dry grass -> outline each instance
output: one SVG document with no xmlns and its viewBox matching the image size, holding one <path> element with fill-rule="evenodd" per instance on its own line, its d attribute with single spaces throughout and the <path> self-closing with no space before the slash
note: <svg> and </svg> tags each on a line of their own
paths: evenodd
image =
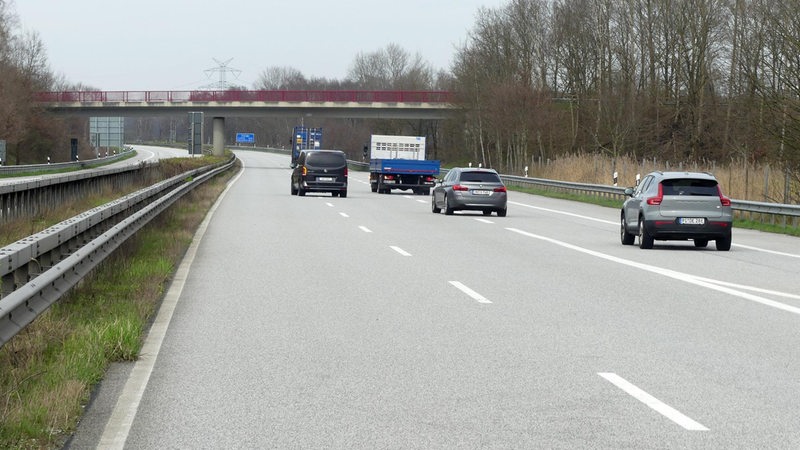
<svg viewBox="0 0 800 450">
<path fill-rule="evenodd" d="M 629 158 L 617 158 L 618 186 L 635 186 L 637 174 L 644 175 L 655 170 L 705 171 L 713 173 L 720 181 L 726 195 L 734 199 L 783 203 L 785 199 L 784 193 L 787 186 L 786 177 L 780 168 L 734 161 L 730 164 L 723 165 L 711 162 L 707 163 L 675 164 L 662 161 L 644 160 L 635 161 Z M 558 159 L 530 165 L 528 176 L 539 178 L 585 183 L 609 185 L 613 184 L 614 163 L 611 158 L 595 155 L 567 155 Z M 793 180 L 789 182 L 790 197 L 796 202 L 800 195 L 796 174 Z"/>
</svg>

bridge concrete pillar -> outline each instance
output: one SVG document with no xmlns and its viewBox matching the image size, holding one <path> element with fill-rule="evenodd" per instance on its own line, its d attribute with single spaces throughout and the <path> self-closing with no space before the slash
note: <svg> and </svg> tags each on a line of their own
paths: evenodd
<svg viewBox="0 0 800 450">
<path fill-rule="evenodd" d="M 225 140 L 224 127 L 224 117 L 213 117 L 212 144 L 213 142 L 212 154 L 216 156 L 222 156 L 224 153 Z"/>
</svg>

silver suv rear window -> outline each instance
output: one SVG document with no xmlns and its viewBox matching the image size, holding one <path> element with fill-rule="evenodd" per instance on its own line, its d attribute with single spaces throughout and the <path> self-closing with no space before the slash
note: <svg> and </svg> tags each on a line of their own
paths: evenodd
<svg viewBox="0 0 800 450">
<path fill-rule="evenodd" d="M 719 192 L 717 186 L 717 181 L 705 179 L 667 179 L 662 181 L 663 191 L 663 195 L 680 195 L 703 196 L 719 196 Z"/>
</svg>

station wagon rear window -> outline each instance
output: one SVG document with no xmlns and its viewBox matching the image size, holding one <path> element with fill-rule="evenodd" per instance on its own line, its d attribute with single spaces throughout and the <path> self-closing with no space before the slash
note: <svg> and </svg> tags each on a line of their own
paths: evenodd
<svg viewBox="0 0 800 450">
<path fill-rule="evenodd" d="M 494 173 L 488 172 L 464 172 L 461 174 L 460 181 L 463 182 L 494 183 L 502 183 L 498 175 Z"/>
</svg>

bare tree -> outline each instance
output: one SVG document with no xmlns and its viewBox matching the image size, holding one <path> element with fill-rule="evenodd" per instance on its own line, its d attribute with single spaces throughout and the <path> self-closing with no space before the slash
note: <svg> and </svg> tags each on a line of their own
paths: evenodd
<svg viewBox="0 0 800 450">
<path fill-rule="evenodd" d="M 267 90 L 282 90 L 299 89 L 303 88 L 307 85 L 307 81 L 302 72 L 297 69 L 290 67 L 270 67 L 263 70 L 254 84 L 254 89 Z"/>
</svg>

